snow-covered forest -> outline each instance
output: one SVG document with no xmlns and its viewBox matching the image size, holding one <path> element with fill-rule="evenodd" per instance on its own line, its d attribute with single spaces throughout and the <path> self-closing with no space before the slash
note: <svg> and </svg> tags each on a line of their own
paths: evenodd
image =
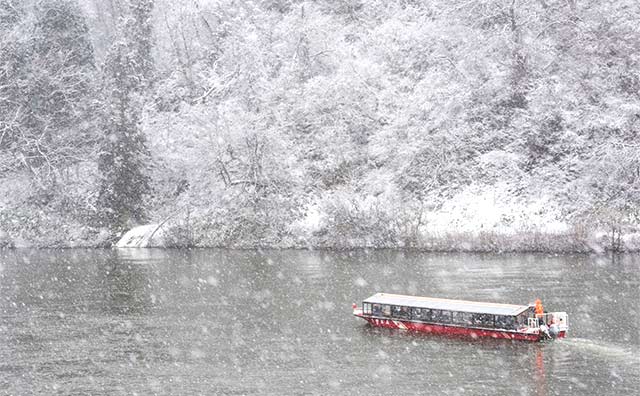
<svg viewBox="0 0 640 396">
<path fill-rule="evenodd" d="M 164 222 L 167 246 L 284 247 L 404 247 L 435 250 L 528 251 L 640 250 L 640 3 L 636 0 L 431 0 L 245 0 L 0 0 L 0 246 L 108 246 L 133 225 Z"/>
</svg>

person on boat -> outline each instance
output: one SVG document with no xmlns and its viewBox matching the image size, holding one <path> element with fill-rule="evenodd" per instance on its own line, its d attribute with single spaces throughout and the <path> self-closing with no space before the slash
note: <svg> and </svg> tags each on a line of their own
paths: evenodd
<svg viewBox="0 0 640 396">
<path fill-rule="evenodd" d="M 543 317 L 544 319 L 544 309 L 542 303 L 540 299 L 536 299 L 535 304 L 535 317 L 538 321 L 538 325 L 544 324 Z"/>
</svg>

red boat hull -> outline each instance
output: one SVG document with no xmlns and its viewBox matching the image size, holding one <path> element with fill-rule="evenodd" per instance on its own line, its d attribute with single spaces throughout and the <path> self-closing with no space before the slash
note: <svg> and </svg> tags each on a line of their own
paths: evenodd
<svg viewBox="0 0 640 396">
<path fill-rule="evenodd" d="M 541 335 L 537 333 L 529 333 L 516 331 L 500 330 L 495 330 L 472 328 L 415 322 L 390 319 L 385 319 L 356 315 L 364 319 L 373 326 L 377 327 L 406 330 L 415 332 L 446 335 L 453 336 L 462 336 L 474 338 L 485 337 L 497 339 L 521 340 L 528 341 L 540 341 Z M 562 330 L 558 335 L 558 338 L 563 338 L 566 334 Z"/>
</svg>

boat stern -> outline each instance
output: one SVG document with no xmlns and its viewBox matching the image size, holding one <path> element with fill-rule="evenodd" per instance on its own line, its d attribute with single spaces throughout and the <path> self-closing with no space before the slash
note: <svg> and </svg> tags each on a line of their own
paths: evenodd
<svg viewBox="0 0 640 396">
<path fill-rule="evenodd" d="M 528 319 L 527 332 L 535 332 L 539 334 L 541 340 L 549 339 L 564 338 L 568 330 L 568 316 L 566 312 L 549 312 L 542 314 L 536 314 L 536 316 Z"/>
<path fill-rule="evenodd" d="M 565 337 L 568 330 L 568 316 L 566 312 L 552 312 L 548 314 L 549 318 L 548 322 L 549 332 L 552 338 L 561 338 Z"/>
</svg>

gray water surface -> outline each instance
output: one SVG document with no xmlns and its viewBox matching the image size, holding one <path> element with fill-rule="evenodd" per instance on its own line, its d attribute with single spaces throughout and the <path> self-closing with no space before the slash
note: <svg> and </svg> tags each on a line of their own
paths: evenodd
<svg viewBox="0 0 640 396">
<path fill-rule="evenodd" d="M 331 394 L 561 395 L 637 395 L 640 391 L 640 257 L 436 254 L 385 251 L 340 253 L 306 251 L 134 250 L 94 250 L 43 251 L 39 250 L 0 251 L 0 393 L 12 395 L 151 395 Z M 351 315 L 351 305 L 378 291 L 484 301 L 525 304 L 540 297 L 548 310 L 566 310 L 569 314 L 570 332 L 567 339 L 541 344 L 493 340 L 474 340 L 424 335 L 372 328 Z"/>
</svg>

